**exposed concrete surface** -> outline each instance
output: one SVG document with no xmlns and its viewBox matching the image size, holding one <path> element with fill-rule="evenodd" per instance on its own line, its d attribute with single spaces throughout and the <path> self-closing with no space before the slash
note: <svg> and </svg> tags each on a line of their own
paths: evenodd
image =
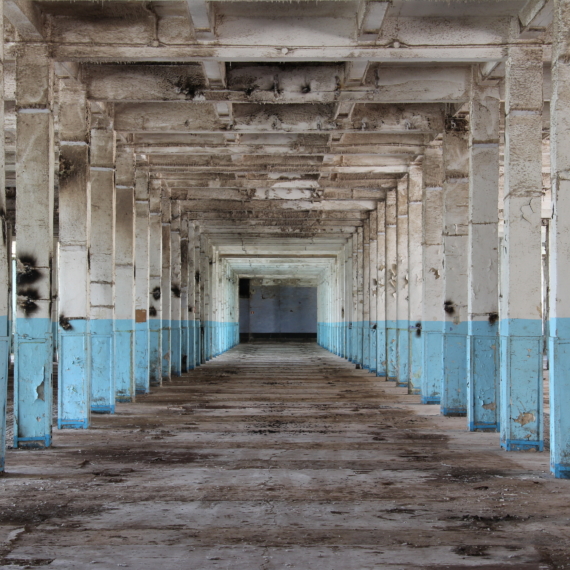
<svg viewBox="0 0 570 570">
<path fill-rule="evenodd" d="M 404 395 L 403 391 L 312 344 L 244 344 L 130 404 L 120 405 L 116 416 L 95 416 L 91 431 L 55 431 L 54 447 L 44 451 L 8 451 L 7 474 L 0 478 L 0 566 L 10 568 L 45 566 L 60 568 L 212 569 L 393 570 L 421 568 L 454 569 L 464 568 L 533 570 L 570 568 L 569 493 L 567 484 L 549 476 L 547 453 L 507 454 L 498 450 L 498 434 L 465 432 L 464 418 L 440 418 L 437 406 L 420 406 L 419 397 Z"/>
</svg>

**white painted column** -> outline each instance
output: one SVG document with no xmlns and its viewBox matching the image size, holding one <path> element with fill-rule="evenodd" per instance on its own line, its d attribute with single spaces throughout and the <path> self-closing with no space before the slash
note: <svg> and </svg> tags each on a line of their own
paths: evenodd
<svg viewBox="0 0 570 570">
<path fill-rule="evenodd" d="M 443 179 L 444 175 L 442 150 L 440 146 L 430 146 L 425 149 L 423 165 L 423 239 L 422 264 L 424 284 L 422 295 L 422 336 L 424 340 L 424 359 L 421 392 L 423 404 L 440 404 L 443 378 L 443 344 L 445 288 L 444 283 L 443 252 Z"/>
<path fill-rule="evenodd" d="M 498 281 L 498 246 L 499 141 L 500 101 L 498 86 L 478 86 L 477 66 L 474 66 L 470 112 L 469 150 L 470 154 L 469 177 L 468 275 L 468 328 L 467 367 L 467 405 L 468 425 L 470 430 L 499 431 L 499 369 L 498 304 L 499 300 Z"/>
<path fill-rule="evenodd" d="M 136 173 L 135 180 L 136 220 L 135 266 L 136 270 L 135 281 L 135 372 L 136 392 L 140 394 L 148 393 L 150 389 L 150 339 L 149 330 L 150 264 L 149 250 L 150 242 L 150 209 L 149 174 L 147 168 L 139 168 Z"/>
<path fill-rule="evenodd" d="M 543 62 L 542 47 L 510 46 L 506 66 L 504 180 L 504 236 L 500 253 L 500 376 L 500 419 L 501 445 L 508 451 L 535 449 L 543 450 L 542 344 L 541 243 L 542 150 L 542 106 Z"/>
<path fill-rule="evenodd" d="M 422 163 L 415 163 L 410 166 L 409 173 L 408 196 L 408 270 L 409 276 L 408 281 L 409 313 L 409 394 L 421 395 L 421 384 L 423 373 L 423 356 L 422 315 L 423 271 L 422 255 L 423 245 L 423 203 L 422 199 L 423 183 Z"/>
<path fill-rule="evenodd" d="M 397 325 L 397 386 L 409 389 L 409 296 L 408 275 L 409 271 L 408 254 L 408 190 L 409 176 L 405 175 L 398 181 L 396 198 L 397 220 L 396 226 L 397 272 L 396 283 Z"/>
<path fill-rule="evenodd" d="M 387 373 L 386 334 L 386 241 L 386 202 L 382 201 L 377 203 L 377 244 L 378 254 L 376 262 L 378 284 L 377 291 L 377 376 L 386 377 Z"/>
<path fill-rule="evenodd" d="M 181 295 L 180 299 L 181 303 L 181 372 L 184 373 L 188 371 L 189 367 L 189 333 L 188 320 L 189 314 L 188 310 L 189 306 L 188 301 L 189 263 L 189 223 L 187 213 L 181 216 L 180 228 L 181 274 L 181 286 L 180 284 Z"/>
<path fill-rule="evenodd" d="M 173 376 L 181 376 L 181 257 L 180 234 L 180 225 L 181 221 L 180 202 L 176 200 L 171 202 L 171 211 L 172 215 L 171 220 L 171 297 L 171 372 Z"/>
<path fill-rule="evenodd" d="M 444 204 L 444 277 L 445 295 L 444 308 L 446 316 L 444 325 L 443 376 L 441 403 L 441 414 L 447 416 L 466 416 L 467 410 L 467 251 L 469 192 L 469 160 L 468 137 L 466 132 L 446 131 L 443 138 L 444 182 L 443 186 Z"/>
<path fill-rule="evenodd" d="M 162 189 L 162 183 L 160 179 L 151 179 L 150 186 L 149 207 L 150 207 L 149 228 L 149 325 L 149 386 L 160 386 L 162 382 L 162 302 L 161 296 L 162 280 L 162 213 L 161 209 Z"/>
<path fill-rule="evenodd" d="M 0 240 L 0 473 L 4 472 L 6 443 L 6 420 L 8 369 L 10 357 L 10 284 L 11 247 L 10 230 L 7 223 L 6 212 L 5 173 L 5 164 L 1 157 L 4 157 L 4 138 L 0 141 L 0 222 L 2 234 L 2 240 Z M 0 93 L 4 94 L 4 51 L 3 42 L 0 42 Z M 2 105 L 0 112 L 0 125 L 4 130 L 4 110 L 3 106 L 4 96 L 0 98 Z M 3 19 L 3 4 L 0 8 L 0 19 Z"/>
<path fill-rule="evenodd" d="M 370 368 L 370 280 L 370 219 L 364 220 L 363 233 L 363 259 L 362 263 L 363 271 L 363 309 L 362 326 L 363 348 L 362 365 L 364 369 L 369 370 Z"/>
<path fill-rule="evenodd" d="M 132 402 L 135 398 L 135 284 L 134 272 L 135 268 L 135 206 L 134 153 L 132 147 L 124 147 L 117 152 L 116 175 L 116 218 L 115 263 L 115 380 L 116 402 Z"/>
<path fill-rule="evenodd" d="M 343 339 L 343 351 L 342 356 L 349 360 L 350 358 L 350 341 L 352 314 L 352 237 L 349 237 L 345 246 L 345 274 L 344 297 Z"/>
<path fill-rule="evenodd" d="M 386 378 L 390 381 L 396 381 L 398 373 L 397 344 L 397 281 L 398 277 L 397 254 L 397 229 L 396 225 L 397 219 L 396 190 L 388 190 L 386 198 L 385 221 L 386 272 L 386 339 L 387 373 Z"/>
<path fill-rule="evenodd" d="M 209 345 L 208 340 L 209 328 L 208 324 L 209 314 L 209 294 L 208 290 L 209 284 L 209 253 L 206 235 L 202 234 L 200 236 L 200 315 L 201 321 L 200 326 L 201 356 L 201 363 L 205 363 L 209 358 Z"/>
<path fill-rule="evenodd" d="M 369 262 L 370 284 L 370 315 L 369 319 L 370 341 L 370 364 L 369 368 L 371 372 L 377 373 L 377 362 L 378 350 L 377 346 L 378 334 L 377 316 L 378 312 L 377 307 L 378 285 L 378 212 L 375 210 L 370 213 L 370 253 Z"/>
<path fill-rule="evenodd" d="M 364 227 L 357 228 L 357 253 L 356 257 L 357 261 L 357 331 L 356 369 L 360 369 L 363 365 L 363 355 L 364 344 L 363 340 L 364 322 Z"/>
<path fill-rule="evenodd" d="M 203 362 L 202 358 L 203 350 L 203 329 L 202 325 L 203 313 L 202 275 L 202 271 L 201 250 L 202 244 L 201 227 L 196 222 L 195 227 L 195 255 L 194 259 L 195 267 L 195 302 L 194 306 L 195 314 L 195 366 L 200 366 Z"/>
<path fill-rule="evenodd" d="M 358 243 L 357 232 L 355 232 L 351 238 L 351 243 L 352 253 L 351 257 L 352 263 L 352 267 L 351 274 L 352 278 L 351 307 L 351 324 L 349 325 L 350 333 L 350 362 L 357 364 L 357 355 L 358 319 L 358 255 L 357 251 L 358 247 Z"/>
<path fill-rule="evenodd" d="M 89 254 L 91 231 L 91 191 L 89 165 L 89 115 L 84 88 L 76 83 L 59 80 L 59 131 L 60 145 L 59 168 L 59 248 L 58 271 L 58 428 L 85 429 L 89 427 L 91 407 L 90 334 L 89 324 L 90 302 L 90 269 Z"/>
<path fill-rule="evenodd" d="M 550 277 L 549 353 L 550 367 L 550 429 L 551 469 L 557 478 L 570 478 L 570 420 L 567 407 L 570 396 L 570 379 L 568 373 L 570 369 L 570 298 L 568 284 L 570 280 L 570 143 L 570 126 L 568 122 L 570 115 L 570 67 L 567 56 L 570 25 L 570 7 L 567 0 L 554 0 L 553 54 L 551 112 L 551 130 L 550 134 L 553 217 L 550 229 L 549 259 Z"/>
<path fill-rule="evenodd" d="M 171 260 L 171 208 L 170 189 L 163 184 L 161 201 L 162 223 L 162 267 L 161 290 L 160 295 L 162 306 L 162 379 L 168 381 L 171 379 L 171 282 L 172 277 Z"/>
<path fill-rule="evenodd" d="M 188 369 L 191 370 L 195 368 L 197 355 L 196 344 L 197 340 L 196 321 L 196 266 L 195 262 L 196 240 L 196 225 L 194 221 L 189 221 L 188 226 L 188 328 L 189 344 Z"/>
<path fill-rule="evenodd" d="M 54 183 L 53 79 L 53 64 L 49 57 L 47 45 L 21 44 L 16 62 L 17 139 L 16 146 L 16 217 L 17 301 L 14 344 L 15 358 L 14 383 L 14 447 L 47 447 L 51 445 L 52 427 L 52 386 L 53 338 L 51 312 L 51 299 L 53 243 Z"/>
<path fill-rule="evenodd" d="M 116 140 L 111 120 L 105 116 L 92 116 L 92 123 L 90 153 L 91 201 L 91 226 L 97 230 L 91 232 L 90 261 L 90 296 L 91 374 L 91 411 L 97 413 L 115 413 L 114 327 L 115 249 L 116 198 L 115 191 L 115 164 Z"/>
</svg>

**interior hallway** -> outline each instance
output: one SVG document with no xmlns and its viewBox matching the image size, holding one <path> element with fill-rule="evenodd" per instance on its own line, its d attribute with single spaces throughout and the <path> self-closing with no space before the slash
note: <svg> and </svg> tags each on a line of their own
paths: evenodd
<svg viewBox="0 0 570 570">
<path fill-rule="evenodd" d="M 509 568 L 524 570 L 570 568 L 570 512 L 566 483 L 548 475 L 548 454 L 530 453 L 508 454 L 498 449 L 499 434 L 465 432 L 465 418 L 441 418 L 438 406 L 425 406 L 415 397 L 311 343 L 287 344 L 252 343 L 236 347 L 188 374 L 175 378 L 132 403 L 119 405 L 115 416 L 93 416 L 93 430 L 55 430 L 53 447 L 42 451 L 8 450 L 10 469 L 0 481 L 0 566 L 10 568 L 45 566 L 62 569 L 131 567 L 140 570 L 200 569 L 265 570 L 292 568 L 318 570 Z"/>
</svg>

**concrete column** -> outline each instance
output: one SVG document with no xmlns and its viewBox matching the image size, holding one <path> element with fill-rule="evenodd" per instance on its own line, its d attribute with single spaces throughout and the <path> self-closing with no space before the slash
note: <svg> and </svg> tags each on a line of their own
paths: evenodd
<svg viewBox="0 0 570 570">
<path fill-rule="evenodd" d="M 135 280 L 135 375 L 136 393 L 142 394 L 150 392 L 150 340 L 149 317 L 150 295 L 150 258 L 149 254 L 150 240 L 150 209 L 149 174 L 147 168 L 141 168 L 136 171 L 135 180 L 136 218 L 135 228 L 135 265 L 136 269 Z"/>
<path fill-rule="evenodd" d="M 469 430 L 499 431 L 499 370 L 498 366 L 499 348 L 498 325 L 498 203 L 499 181 L 499 135 L 500 101 L 498 87 L 483 87 L 476 84 L 478 77 L 474 73 L 470 106 L 469 161 L 469 215 L 468 238 L 468 318 L 467 373 L 467 409 Z"/>
<path fill-rule="evenodd" d="M 117 402 L 130 402 L 135 400 L 135 274 L 135 206 L 134 153 L 132 148 L 124 147 L 117 153 L 116 174 L 116 226 L 115 249 L 115 360 L 115 389 Z"/>
<path fill-rule="evenodd" d="M 58 284 L 59 323 L 58 332 L 58 428 L 88 428 L 90 423 L 91 401 L 91 371 L 89 319 L 90 309 L 90 281 L 89 254 L 91 230 L 91 192 L 89 164 L 89 115 L 85 91 L 82 86 L 61 80 L 59 84 L 59 125 L 60 145 L 59 168 L 59 239 Z"/>
<path fill-rule="evenodd" d="M 396 200 L 397 200 L 397 222 L 396 226 L 397 254 L 397 285 L 396 289 L 397 311 L 397 387 L 409 388 L 409 298 L 408 273 L 408 174 L 398 181 Z"/>
<path fill-rule="evenodd" d="M 162 379 L 168 381 L 171 377 L 171 298 L 172 300 L 171 287 L 172 272 L 171 265 L 171 208 L 170 189 L 163 185 L 161 203 L 162 219 L 162 266 L 161 289 L 162 315 Z"/>
<path fill-rule="evenodd" d="M 4 472 L 6 443 L 6 418 L 8 368 L 10 357 L 10 280 L 11 246 L 10 232 L 7 223 L 6 213 L 5 170 L 4 160 L 0 160 L 0 223 L 2 231 L 2 239 L 0 243 L 0 473 Z M 4 93 L 4 72 L 3 65 L 4 59 L 3 42 L 0 42 L 0 93 Z M 4 111 L 2 103 L 0 111 L 0 124 L 4 129 Z M 4 138 L 0 142 L 0 157 L 4 157 Z M 3 18 L 3 4 L 0 8 L 0 18 Z"/>
<path fill-rule="evenodd" d="M 570 396 L 570 379 L 568 375 L 570 368 L 570 297 L 568 289 L 569 278 L 570 226 L 570 127 L 568 123 L 570 100 L 570 66 L 567 58 L 570 23 L 570 7 L 567 0 L 554 0 L 554 24 L 551 111 L 551 129 L 550 134 L 553 217 L 550 228 L 549 261 L 550 274 L 549 323 L 550 392 L 551 460 L 551 470 L 557 478 L 570 478 L 570 422 L 567 406 Z"/>
<path fill-rule="evenodd" d="M 91 235 L 90 258 L 90 295 L 91 375 L 91 411 L 98 413 L 115 413 L 114 322 L 115 252 L 116 197 L 115 192 L 115 156 L 116 148 L 115 133 L 108 117 L 92 116 L 93 128 L 91 132 L 90 161 L 91 195 L 91 226 L 97 229 Z"/>
<path fill-rule="evenodd" d="M 16 213 L 17 301 L 14 344 L 15 359 L 14 382 L 14 447 L 47 447 L 51 444 L 52 426 L 52 398 L 53 337 L 51 313 L 51 272 L 53 252 L 54 172 L 54 138 L 52 109 L 53 95 L 53 64 L 49 58 L 47 46 L 21 44 L 16 63 L 17 140 L 16 145 Z"/>
<path fill-rule="evenodd" d="M 357 228 L 357 306 L 356 304 L 357 311 L 356 315 L 357 321 L 356 356 L 355 360 L 357 370 L 363 367 L 363 351 L 364 345 L 363 340 L 364 318 L 364 231 L 364 227 Z"/>
<path fill-rule="evenodd" d="M 386 336 L 386 229 L 386 202 L 378 202 L 377 207 L 377 244 L 378 256 L 375 264 L 377 268 L 377 329 L 376 333 L 377 337 L 377 376 L 385 377 L 387 373 Z"/>
<path fill-rule="evenodd" d="M 440 404 L 443 375 L 443 331 L 445 294 L 443 272 L 443 164 L 442 151 L 440 147 L 429 147 L 425 150 L 423 166 L 423 239 L 422 262 L 424 286 L 422 293 L 422 330 L 424 358 L 421 391 L 423 404 Z"/>
<path fill-rule="evenodd" d="M 386 330 L 387 380 L 396 381 L 398 373 L 397 344 L 397 280 L 398 276 L 397 255 L 397 231 L 396 224 L 397 218 L 396 191 L 388 190 L 386 198 L 385 223 L 386 272 Z"/>
<path fill-rule="evenodd" d="M 543 410 L 541 257 L 542 135 L 542 104 L 543 65 L 542 47 L 510 46 L 506 67 L 504 180 L 504 235 L 500 255 L 500 375 L 500 419 L 501 445 L 507 450 L 543 450 Z"/>
<path fill-rule="evenodd" d="M 370 346 L 370 364 L 369 368 L 371 372 L 376 373 L 377 369 L 377 314 L 378 274 L 378 216 L 377 211 L 372 211 L 370 215 L 370 252 L 369 256 L 370 290 L 370 311 L 369 324 Z"/>
<path fill-rule="evenodd" d="M 352 317 L 352 238 L 349 238 L 344 248 L 345 250 L 345 275 L 344 292 L 343 307 L 344 311 L 343 320 L 343 351 L 342 356 L 347 359 L 350 359 L 350 329 Z"/>
<path fill-rule="evenodd" d="M 422 193 L 423 187 L 422 165 L 415 163 L 410 166 L 408 190 L 408 277 L 409 317 L 409 394 L 421 395 L 421 383 L 423 375 L 423 347 L 424 341 L 422 335 L 422 307 L 423 273 L 422 255 L 423 245 L 423 210 Z"/>
<path fill-rule="evenodd" d="M 202 312 L 202 292 L 201 257 L 201 244 L 202 240 L 201 235 L 201 229 L 199 225 L 195 223 L 195 231 L 194 248 L 195 254 L 194 258 L 195 270 L 195 287 L 194 291 L 195 297 L 194 307 L 195 343 L 195 366 L 197 367 L 201 365 L 202 361 L 202 328 L 201 321 L 203 313 Z"/>
<path fill-rule="evenodd" d="M 188 333 L 189 339 L 188 370 L 194 369 L 196 365 L 196 342 L 197 338 L 196 327 L 196 274 L 195 255 L 196 239 L 195 222 L 191 221 L 188 224 Z"/>
<path fill-rule="evenodd" d="M 162 184 L 158 178 L 150 181 L 150 190 L 149 203 L 150 207 L 149 228 L 149 329 L 149 380 L 150 386 L 160 386 L 162 382 L 162 301 L 161 297 L 162 279 L 162 214 L 161 210 Z"/>
<path fill-rule="evenodd" d="M 444 307 L 445 311 L 443 361 L 443 378 L 441 402 L 441 414 L 447 416 L 462 416 L 467 415 L 467 254 L 469 191 L 469 164 L 468 137 L 466 132 L 446 131 L 443 138 L 444 182 L 443 188 L 444 202 L 444 276 L 445 296 Z"/>
<path fill-rule="evenodd" d="M 363 296 L 362 325 L 363 347 L 363 357 L 362 364 L 364 369 L 370 370 L 370 219 L 364 221 L 363 234 L 363 259 L 362 263 L 363 271 Z"/>
<path fill-rule="evenodd" d="M 200 234 L 200 254 L 199 258 L 200 262 L 200 343 L 201 348 L 200 362 L 204 363 L 209 359 L 208 354 L 208 335 L 209 329 L 208 325 L 209 311 L 209 296 L 208 292 L 209 282 L 209 260 L 207 240 L 206 235 Z"/>
<path fill-rule="evenodd" d="M 181 216 L 180 231 L 181 271 L 181 284 L 180 288 L 181 292 L 181 371 L 183 374 L 189 370 L 189 350 L 188 303 L 188 287 L 189 265 L 189 241 L 188 237 L 189 231 L 189 224 L 187 215 Z"/>
<path fill-rule="evenodd" d="M 358 242 L 357 233 L 355 232 L 351 238 L 352 255 L 351 256 L 352 264 L 351 277 L 352 275 L 351 306 L 351 324 L 349 325 L 350 331 L 350 362 L 355 363 L 356 365 L 357 359 L 358 313 Z"/>
<path fill-rule="evenodd" d="M 180 202 L 176 200 L 172 201 L 171 210 L 172 215 L 171 220 L 171 308 L 171 373 L 175 376 L 180 376 L 182 367 L 181 358 L 182 351 L 181 348 L 181 255 L 180 232 L 181 215 L 180 214 Z"/>
</svg>

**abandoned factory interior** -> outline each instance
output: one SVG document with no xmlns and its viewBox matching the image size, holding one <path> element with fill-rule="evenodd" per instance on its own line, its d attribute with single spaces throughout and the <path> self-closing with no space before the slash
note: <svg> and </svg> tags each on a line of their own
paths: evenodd
<svg viewBox="0 0 570 570">
<path fill-rule="evenodd" d="M 570 570 L 570 0 L 1 0 L 4 38 L 0 48 L 0 125 L 0 225 L 0 568 L 178 570 L 461 570 Z"/>
</svg>

